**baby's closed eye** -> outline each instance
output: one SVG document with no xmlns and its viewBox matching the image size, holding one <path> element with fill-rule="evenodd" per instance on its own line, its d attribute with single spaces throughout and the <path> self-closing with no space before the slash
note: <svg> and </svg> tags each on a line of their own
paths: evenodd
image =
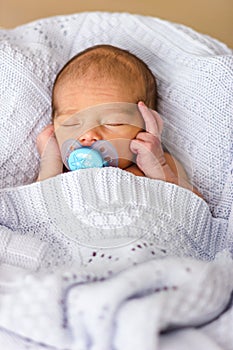
<svg viewBox="0 0 233 350">
<path fill-rule="evenodd" d="M 64 123 L 60 125 L 63 127 L 77 127 L 81 126 L 81 123 L 80 122 L 70 121 L 66 121 L 68 122 L 64 122 Z"/>
<path fill-rule="evenodd" d="M 108 122 L 103 125 L 112 126 L 122 126 L 127 124 L 124 123 L 112 122 Z"/>
</svg>

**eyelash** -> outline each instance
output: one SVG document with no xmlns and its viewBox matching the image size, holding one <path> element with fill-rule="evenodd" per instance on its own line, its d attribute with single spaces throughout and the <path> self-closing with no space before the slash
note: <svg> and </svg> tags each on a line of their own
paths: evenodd
<svg viewBox="0 0 233 350">
<path fill-rule="evenodd" d="M 104 125 L 111 126 L 121 126 L 125 124 L 121 123 L 107 123 Z"/>
<path fill-rule="evenodd" d="M 61 126 L 67 127 L 71 127 L 80 126 L 80 124 L 64 124 Z"/>
<path fill-rule="evenodd" d="M 109 126 L 122 126 L 126 124 L 120 123 L 105 123 L 107 124 L 103 124 L 104 127 L 104 125 Z M 81 124 L 68 124 L 70 125 L 66 124 L 63 124 L 64 127 L 77 127 Z"/>
</svg>

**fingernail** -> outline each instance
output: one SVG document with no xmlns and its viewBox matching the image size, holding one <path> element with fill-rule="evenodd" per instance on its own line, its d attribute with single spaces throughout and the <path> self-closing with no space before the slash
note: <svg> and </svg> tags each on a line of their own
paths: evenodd
<svg viewBox="0 0 233 350">
<path fill-rule="evenodd" d="M 138 106 L 141 106 L 146 107 L 145 103 L 143 101 L 139 101 L 138 104 Z"/>
</svg>

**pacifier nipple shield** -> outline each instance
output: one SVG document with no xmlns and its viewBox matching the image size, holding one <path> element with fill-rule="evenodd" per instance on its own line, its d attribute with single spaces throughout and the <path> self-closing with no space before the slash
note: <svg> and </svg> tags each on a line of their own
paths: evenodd
<svg viewBox="0 0 233 350">
<path fill-rule="evenodd" d="M 63 143 L 61 150 L 62 160 L 66 167 L 70 170 L 74 170 L 90 168 L 98 168 L 110 166 L 117 167 L 118 165 L 118 155 L 116 150 L 113 145 L 109 142 L 104 140 L 100 140 L 93 143 L 90 147 L 82 146 L 78 141 L 73 139 L 69 139 Z"/>
</svg>

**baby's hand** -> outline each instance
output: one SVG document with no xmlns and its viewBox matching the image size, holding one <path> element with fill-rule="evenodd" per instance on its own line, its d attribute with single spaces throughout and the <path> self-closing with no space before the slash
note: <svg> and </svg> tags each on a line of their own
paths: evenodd
<svg viewBox="0 0 233 350">
<path fill-rule="evenodd" d="M 40 165 L 40 170 L 39 175 L 37 181 L 45 180 L 46 179 L 57 175 L 62 173 L 63 165 L 62 161 L 59 147 L 54 133 L 54 127 L 51 123 L 51 125 L 46 126 L 38 136 L 37 139 L 37 148 L 41 158 Z"/>
<path fill-rule="evenodd" d="M 143 102 L 139 102 L 138 105 L 140 111 L 144 119 L 146 131 L 138 133 L 135 139 L 132 140 L 130 146 L 132 152 L 136 154 L 136 163 L 140 170 L 143 171 L 146 176 L 154 179 L 158 179 L 173 183 L 174 183 L 192 191 L 202 198 L 202 196 L 194 186 L 189 183 L 186 173 L 180 163 L 167 153 L 165 154 L 162 148 L 161 141 L 161 137 L 163 125 L 163 122 L 158 113 L 147 108 Z"/>
<path fill-rule="evenodd" d="M 138 133 L 135 139 L 132 140 L 130 146 L 131 151 L 136 154 L 136 161 L 137 165 L 140 169 L 145 175 L 150 178 L 157 179 L 166 180 L 167 178 L 166 174 L 168 170 L 166 160 L 163 149 L 161 143 L 161 137 L 163 126 L 163 122 L 159 115 L 156 111 L 150 110 L 143 102 L 139 102 L 138 107 L 141 113 L 145 123 L 145 131 Z"/>
</svg>

